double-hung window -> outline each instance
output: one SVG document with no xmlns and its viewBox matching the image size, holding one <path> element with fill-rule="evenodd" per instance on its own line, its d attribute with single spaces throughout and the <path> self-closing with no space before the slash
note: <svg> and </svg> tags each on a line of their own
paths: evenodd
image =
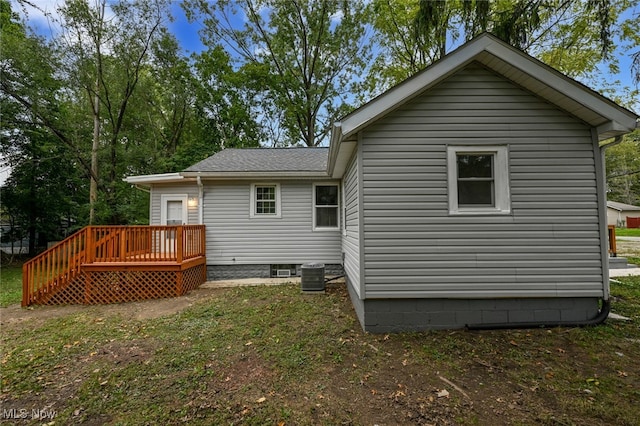
<svg viewBox="0 0 640 426">
<path fill-rule="evenodd" d="M 279 184 L 251 184 L 251 210 L 250 217 L 281 217 L 280 206 L 280 188 Z"/>
<path fill-rule="evenodd" d="M 313 199 L 314 197 L 313 212 L 314 230 L 339 230 L 339 195 L 338 184 L 313 184 Z"/>
<path fill-rule="evenodd" d="M 449 146 L 447 154 L 448 166 L 449 209 L 451 214 L 480 214 L 495 213 L 502 214 L 510 212 L 510 195 L 508 177 L 508 150 L 506 146 Z"/>
</svg>

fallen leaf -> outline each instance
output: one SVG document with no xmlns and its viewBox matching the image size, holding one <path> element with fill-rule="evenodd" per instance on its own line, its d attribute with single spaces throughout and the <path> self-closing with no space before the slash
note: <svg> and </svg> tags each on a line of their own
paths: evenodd
<svg viewBox="0 0 640 426">
<path fill-rule="evenodd" d="M 262 403 L 266 401 L 266 397 L 262 397 L 260 398 L 255 402 L 259 403 Z"/>
<path fill-rule="evenodd" d="M 617 372 L 619 377 L 628 377 L 628 374 L 626 372 L 618 370 Z"/>
<path fill-rule="evenodd" d="M 251 346 L 253 344 L 250 340 L 249 342 L 245 343 L 245 346 Z"/>
<path fill-rule="evenodd" d="M 437 392 L 437 397 L 440 398 L 444 397 L 448 398 L 450 394 L 449 393 L 446 389 L 443 389 Z"/>
<path fill-rule="evenodd" d="M 514 346 L 519 346 L 518 343 L 513 340 L 512 341 L 511 339 L 510 344 Z"/>
<path fill-rule="evenodd" d="M 593 384 L 597 386 L 600 384 L 598 380 L 594 378 L 589 378 L 585 380 L 587 381 L 586 382 L 590 384 Z"/>
</svg>

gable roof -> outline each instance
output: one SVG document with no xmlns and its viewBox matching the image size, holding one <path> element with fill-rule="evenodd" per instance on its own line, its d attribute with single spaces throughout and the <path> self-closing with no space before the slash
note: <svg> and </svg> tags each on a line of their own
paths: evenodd
<svg viewBox="0 0 640 426">
<path fill-rule="evenodd" d="M 275 148 L 225 149 L 205 159 L 181 172 L 184 177 L 198 176 L 207 177 L 230 177 L 259 175 L 267 177 L 272 176 L 326 176 L 328 153 L 329 149 L 322 147 L 312 148 Z"/>
<path fill-rule="evenodd" d="M 607 207 L 618 211 L 640 211 L 640 207 L 623 203 L 611 201 L 607 201 Z"/>
<path fill-rule="evenodd" d="M 536 59 L 490 34 L 484 33 L 471 40 L 410 78 L 402 82 L 333 124 L 329 157 L 329 174 L 334 177 L 341 176 L 354 148 L 358 132 L 436 85 L 472 62 L 477 62 L 510 80 L 521 87 L 535 94 L 595 128 L 600 141 L 631 132 L 637 127 L 638 116 L 633 112 L 621 107 L 603 96 Z"/>
</svg>

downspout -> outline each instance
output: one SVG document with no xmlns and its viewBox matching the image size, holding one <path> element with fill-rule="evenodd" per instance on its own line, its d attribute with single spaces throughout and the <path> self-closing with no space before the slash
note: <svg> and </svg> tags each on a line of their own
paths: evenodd
<svg viewBox="0 0 640 426">
<path fill-rule="evenodd" d="M 582 321 L 558 322 L 560 321 L 544 322 L 501 323 L 479 324 L 470 324 L 466 325 L 466 329 L 475 330 L 502 329 L 516 329 L 547 328 L 573 326 L 595 326 L 605 321 L 610 313 L 610 304 L 609 295 L 607 289 L 605 288 L 599 312 L 591 319 Z M 600 146 L 600 161 L 604 170 L 605 159 L 604 157 L 606 148 L 614 146 L 622 142 L 623 136 L 616 136 L 613 142 Z M 609 280 L 608 264 L 605 270 L 603 280 Z M 606 185 L 605 173 L 603 169 L 603 184 Z M 605 200 L 606 198 L 606 188 L 605 190 Z"/>
<path fill-rule="evenodd" d="M 198 188 L 198 224 L 202 225 L 203 223 L 203 209 L 204 193 L 202 181 L 200 176 L 199 175 L 196 177 Z"/>
</svg>

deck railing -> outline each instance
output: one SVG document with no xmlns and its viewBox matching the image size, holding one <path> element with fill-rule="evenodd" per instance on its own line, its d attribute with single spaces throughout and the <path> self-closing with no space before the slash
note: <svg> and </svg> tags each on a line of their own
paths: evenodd
<svg viewBox="0 0 640 426">
<path fill-rule="evenodd" d="M 183 225 L 180 226 L 89 226 L 88 251 L 87 263 L 118 262 L 178 262 L 205 255 L 204 225 Z"/>
<path fill-rule="evenodd" d="M 71 281 L 79 272 L 81 264 L 85 263 L 87 242 L 88 228 L 84 228 L 27 262 L 23 266 L 23 291 L 22 306 L 28 306 L 36 295 L 46 293 L 50 294 L 57 288 Z"/>
<path fill-rule="evenodd" d="M 177 226 L 90 226 L 83 229 L 39 255 L 25 263 L 23 267 L 23 294 L 22 305 L 26 306 L 45 295 L 50 295 L 66 286 L 78 276 L 82 265 L 99 264 L 154 263 L 181 263 L 200 256 L 205 256 L 205 225 L 179 225 Z"/>
</svg>

